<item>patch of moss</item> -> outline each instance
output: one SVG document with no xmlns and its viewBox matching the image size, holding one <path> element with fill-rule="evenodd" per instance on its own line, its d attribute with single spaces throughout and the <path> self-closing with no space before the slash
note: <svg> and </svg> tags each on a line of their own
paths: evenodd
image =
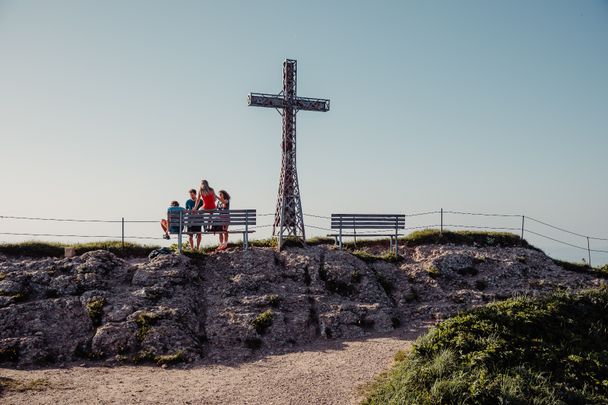
<svg viewBox="0 0 608 405">
<path fill-rule="evenodd" d="M 0 281 L 4 280 L 6 278 L 6 274 L 2 272 L 0 272 Z"/>
<path fill-rule="evenodd" d="M 137 316 L 135 321 L 138 327 L 136 334 L 136 338 L 141 342 L 143 341 L 148 334 L 151 328 L 160 318 L 158 314 L 151 312 L 142 312 Z"/>
<path fill-rule="evenodd" d="M 365 404 L 397 403 L 402 404 L 458 404 L 462 403 L 477 404 L 502 403 L 524 404 L 533 403 L 542 404 L 565 403 L 588 404 L 608 404 L 608 295 L 608 287 L 573 294 L 561 292 L 537 299 L 521 297 L 487 305 L 458 315 L 443 322 L 416 341 L 410 354 L 399 353 L 393 368 L 378 379 L 366 395 Z"/>
<path fill-rule="evenodd" d="M 258 333 L 264 334 L 268 328 L 272 325 L 274 315 L 273 311 L 269 309 L 263 312 L 251 321 L 251 324 Z"/>
<path fill-rule="evenodd" d="M 90 300 L 86 305 L 88 315 L 92 322 L 94 327 L 100 326 L 103 315 L 103 307 L 105 304 L 105 299 L 101 297 L 97 297 Z"/>
</svg>

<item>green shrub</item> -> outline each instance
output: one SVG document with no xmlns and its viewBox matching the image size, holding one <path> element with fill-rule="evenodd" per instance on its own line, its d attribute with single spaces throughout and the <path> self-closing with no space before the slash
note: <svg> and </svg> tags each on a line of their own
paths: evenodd
<svg viewBox="0 0 608 405">
<path fill-rule="evenodd" d="M 273 311 L 269 309 L 263 312 L 251 321 L 252 325 L 257 332 L 261 334 L 264 334 L 268 328 L 272 325 L 273 321 L 273 315 L 274 317 Z"/>
<path fill-rule="evenodd" d="M 416 341 L 410 353 L 397 355 L 397 363 L 374 383 L 364 402 L 368 404 L 454 404 L 527 403 L 546 404 L 560 403 L 599 404 L 608 403 L 608 288 L 600 288 L 575 294 L 557 293 L 540 299 L 518 298 L 490 304 L 458 315 L 443 322 Z"/>
</svg>

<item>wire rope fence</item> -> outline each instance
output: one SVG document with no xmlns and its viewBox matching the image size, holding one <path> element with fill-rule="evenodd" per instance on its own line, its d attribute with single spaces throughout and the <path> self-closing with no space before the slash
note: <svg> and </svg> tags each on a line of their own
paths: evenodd
<svg viewBox="0 0 608 405">
<path fill-rule="evenodd" d="M 590 267 L 594 254 L 608 254 L 608 238 L 576 232 L 533 217 L 520 214 L 490 213 L 447 210 L 442 208 L 437 210 L 410 213 L 405 214 L 408 225 L 404 230 L 409 231 L 436 229 L 440 232 L 456 230 L 476 230 L 510 232 L 518 234 L 522 239 L 531 236 L 555 243 L 587 254 L 587 258 L 583 259 Z M 160 241 L 163 237 L 150 235 L 126 233 L 126 228 L 132 228 L 136 225 L 159 224 L 158 220 L 124 219 L 110 219 L 54 218 L 0 215 L 0 235 L 11 237 L 96 239 L 111 239 L 121 241 L 124 247 L 125 241 L 133 240 L 142 241 Z M 94 233 L 82 232 L 73 232 L 61 233 L 28 231 L 18 224 L 24 222 L 48 222 L 104 226 L 107 231 Z M 330 226 L 331 216 L 304 212 L 304 216 L 313 224 L 306 224 L 306 229 L 319 233 L 333 231 Z M 264 223 L 251 227 L 255 230 L 269 230 L 273 225 L 274 213 L 260 213 L 256 216 L 272 221 L 268 223 Z M 496 220 L 509 222 L 497 225 L 488 223 Z M 13 229 L 7 229 L 7 224 L 17 222 Z M 463 217 L 470 219 L 461 221 Z M 366 236 L 363 231 L 360 236 Z"/>
</svg>

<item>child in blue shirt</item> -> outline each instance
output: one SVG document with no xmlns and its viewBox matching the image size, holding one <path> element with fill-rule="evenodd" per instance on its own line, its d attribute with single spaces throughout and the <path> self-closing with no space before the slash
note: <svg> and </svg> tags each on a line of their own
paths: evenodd
<svg viewBox="0 0 608 405">
<path fill-rule="evenodd" d="M 184 208 L 179 206 L 178 201 L 173 200 L 171 204 L 167 211 L 167 219 L 163 219 L 160 221 L 162 230 L 164 231 L 163 239 L 170 239 L 169 232 L 174 233 L 179 232 L 179 225 L 172 224 L 169 228 L 169 213 L 173 212 L 177 212 L 184 211 Z"/>
</svg>

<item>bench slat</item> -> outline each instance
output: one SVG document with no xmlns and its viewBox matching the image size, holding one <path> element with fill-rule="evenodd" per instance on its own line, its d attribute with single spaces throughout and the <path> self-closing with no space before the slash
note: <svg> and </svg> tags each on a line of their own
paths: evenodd
<svg viewBox="0 0 608 405">
<path fill-rule="evenodd" d="M 340 218 L 340 217 L 344 218 L 348 217 L 361 218 L 396 218 L 394 217 L 401 218 L 405 218 L 405 214 L 331 214 L 332 219 L 335 218 Z"/>
<path fill-rule="evenodd" d="M 332 221 L 331 224 L 334 225 L 341 225 L 339 224 L 346 225 L 393 225 L 393 227 L 396 223 L 397 225 L 401 225 L 405 224 L 405 221 L 396 221 L 392 220 L 394 221 Z"/>
</svg>

